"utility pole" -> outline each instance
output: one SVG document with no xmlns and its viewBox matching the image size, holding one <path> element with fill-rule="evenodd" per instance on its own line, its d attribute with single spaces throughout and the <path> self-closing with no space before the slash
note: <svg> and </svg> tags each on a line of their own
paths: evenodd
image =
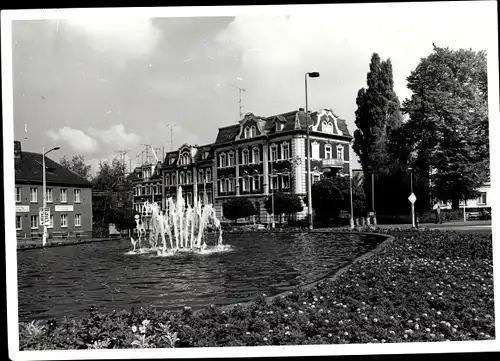
<svg viewBox="0 0 500 361">
<path fill-rule="evenodd" d="M 170 128 L 170 133 L 171 137 L 170 144 L 170 150 L 173 150 L 174 145 L 173 142 L 173 128 L 177 126 L 176 124 L 167 124 L 166 127 L 167 128 L 171 127 Z"/>
<path fill-rule="evenodd" d="M 146 153 L 146 162 L 150 161 L 149 160 L 149 150 L 150 144 L 140 144 L 145 147 L 145 150 L 142 151 Z"/>
<path fill-rule="evenodd" d="M 242 101 L 242 92 L 245 92 L 246 90 L 242 88 L 238 87 L 234 85 L 230 85 L 238 89 L 239 93 L 239 102 L 238 100 L 239 106 L 239 119 L 240 121 L 243 117 L 243 115 L 242 108 L 243 108 Z"/>
</svg>

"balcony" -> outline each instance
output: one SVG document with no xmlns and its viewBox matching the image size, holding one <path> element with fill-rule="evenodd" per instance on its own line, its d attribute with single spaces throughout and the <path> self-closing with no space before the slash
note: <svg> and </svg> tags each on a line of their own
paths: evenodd
<svg viewBox="0 0 500 361">
<path fill-rule="evenodd" d="M 344 160 L 342 159 L 334 158 L 330 158 L 328 159 L 323 159 L 322 162 L 322 167 L 329 168 L 333 168 L 331 167 L 338 168 L 342 168 L 344 164 Z"/>
</svg>

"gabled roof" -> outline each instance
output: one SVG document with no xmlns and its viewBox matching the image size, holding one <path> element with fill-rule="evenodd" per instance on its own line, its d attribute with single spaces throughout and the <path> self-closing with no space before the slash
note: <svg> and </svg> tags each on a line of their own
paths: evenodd
<svg viewBox="0 0 500 361">
<path fill-rule="evenodd" d="M 41 153 L 25 152 L 23 151 L 20 159 L 16 159 L 15 164 L 15 179 L 16 183 L 30 183 L 35 184 L 43 182 L 43 172 L 42 168 L 43 160 Z M 46 175 L 46 183 L 49 185 L 61 185 L 85 187 L 92 187 L 92 183 L 54 161 L 46 156 L 45 159 L 45 165 L 47 170 Z"/>
</svg>

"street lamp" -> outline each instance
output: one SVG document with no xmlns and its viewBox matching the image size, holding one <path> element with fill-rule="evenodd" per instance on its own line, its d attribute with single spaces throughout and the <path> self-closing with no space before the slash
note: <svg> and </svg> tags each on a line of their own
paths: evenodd
<svg viewBox="0 0 500 361">
<path fill-rule="evenodd" d="M 416 228 L 415 219 L 414 202 L 411 202 L 412 221 L 412 228 Z M 414 168 L 410 167 L 407 169 L 410 170 L 411 190 L 411 194 L 413 194 L 413 169 Z"/>
<path fill-rule="evenodd" d="M 312 208 L 312 204 L 311 185 L 312 181 L 311 179 L 311 175 L 310 152 L 309 128 L 308 119 L 308 104 L 307 81 L 308 77 L 314 78 L 318 78 L 320 76 L 319 72 L 307 72 L 305 75 L 305 99 L 306 103 L 305 107 L 306 121 L 306 139 L 307 161 L 307 188 L 308 210 L 308 217 L 309 229 L 311 230 L 313 229 Z"/>
<path fill-rule="evenodd" d="M 42 188 L 43 196 L 43 214 L 45 214 L 46 204 L 46 173 L 45 160 L 45 156 L 52 151 L 57 150 L 61 149 L 60 148 L 59 146 L 54 147 L 46 152 L 45 153 L 44 146 L 42 146 L 42 152 L 43 184 Z M 46 246 L 47 234 L 47 223 L 45 219 L 44 220 L 43 227 L 42 246 Z"/>
</svg>

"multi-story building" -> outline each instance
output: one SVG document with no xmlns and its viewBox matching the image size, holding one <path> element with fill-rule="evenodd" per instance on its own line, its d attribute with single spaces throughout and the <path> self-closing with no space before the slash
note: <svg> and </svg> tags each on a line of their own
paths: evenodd
<svg viewBox="0 0 500 361">
<path fill-rule="evenodd" d="M 86 180 L 49 158 L 45 156 L 46 174 L 46 204 L 50 211 L 50 223 L 48 229 L 49 238 L 92 236 L 92 184 Z M 40 223 L 39 211 L 43 204 L 43 159 L 41 153 L 23 152 L 21 148 L 21 142 L 15 140 L 14 145 L 15 168 L 16 226 L 16 233 L 17 239 L 42 239 L 43 227 Z"/>
<path fill-rule="evenodd" d="M 306 124 L 310 125 L 310 140 L 311 170 L 313 183 L 319 181 L 325 172 L 343 173 L 348 174 L 350 165 L 349 148 L 352 137 L 347 128 L 346 122 L 328 109 L 310 113 L 306 123 L 306 115 L 303 109 L 265 118 L 249 113 L 237 124 L 221 128 L 213 145 L 215 161 L 215 208 L 219 218 L 223 219 L 223 202 L 233 197 L 246 197 L 254 203 L 258 211 L 257 222 L 270 223 L 270 216 L 262 205 L 271 193 L 276 191 L 291 192 L 303 196 L 307 195 L 306 182 Z M 302 213 L 297 215 L 298 219 L 304 218 L 308 212 L 305 204 Z"/>
<path fill-rule="evenodd" d="M 132 186 L 133 208 L 135 212 L 140 213 L 143 205 L 146 201 L 162 203 L 163 196 L 161 172 L 161 163 L 156 164 L 148 160 L 144 164 L 139 167 L 136 167 L 129 178 L 131 180 Z"/>
</svg>

